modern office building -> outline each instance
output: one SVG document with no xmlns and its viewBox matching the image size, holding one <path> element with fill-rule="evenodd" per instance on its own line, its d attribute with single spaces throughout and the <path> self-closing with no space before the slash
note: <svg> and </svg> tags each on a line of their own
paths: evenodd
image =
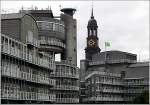
<svg viewBox="0 0 150 105">
<path fill-rule="evenodd" d="M 21 104 L 28 103 L 79 103 L 79 70 L 77 67 L 76 36 L 76 19 L 73 18 L 73 15 L 76 9 L 69 8 L 65 8 L 60 11 L 64 12 L 58 17 L 53 16 L 52 10 L 49 9 L 45 10 L 39 10 L 37 8 L 30 10 L 20 10 L 20 13 L 4 14 L 2 16 L 2 76 L 2 103 L 23 103 Z M 56 53 L 61 55 L 60 61 L 56 61 L 55 57 Z"/>
<path fill-rule="evenodd" d="M 93 13 L 93 8 L 90 20 L 88 22 L 87 31 L 88 29 L 87 46 L 85 49 L 85 55 L 86 55 L 85 59 L 80 61 L 80 103 L 90 103 L 111 104 L 116 104 L 131 103 L 136 96 L 141 95 L 144 90 L 149 90 L 149 62 L 137 62 L 137 55 L 135 54 L 130 53 L 116 50 L 111 51 L 99 52 L 101 51 L 98 45 L 97 28 L 98 30 L 97 22 L 94 18 Z"/>
<path fill-rule="evenodd" d="M 23 104 L 26 103 L 51 103 L 55 102 L 56 96 L 50 89 L 51 88 L 55 85 L 55 80 L 51 78 L 50 79 L 50 74 L 55 70 L 56 66 L 54 60 L 52 57 L 46 54 L 42 54 L 42 53 L 38 51 L 39 46 L 38 41 L 38 27 L 36 22 L 34 18 L 30 15 L 17 13 L 18 14 L 7 14 L 1 15 L 2 17 L 2 22 L 1 20 L 2 25 L 1 44 L 2 44 L 1 55 L 1 95 L 1 102 L 4 103 L 13 103 L 11 104 L 19 103 Z"/>
</svg>

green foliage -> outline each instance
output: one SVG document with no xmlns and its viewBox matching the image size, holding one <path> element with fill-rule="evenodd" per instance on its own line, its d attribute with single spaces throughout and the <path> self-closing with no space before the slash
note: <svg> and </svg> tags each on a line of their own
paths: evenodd
<svg viewBox="0 0 150 105">
<path fill-rule="evenodd" d="M 143 91 L 143 93 L 141 95 L 134 98 L 132 103 L 135 104 L 149 104 L 149 92 L 150 91 L 147 90 Z"/>
</svg>

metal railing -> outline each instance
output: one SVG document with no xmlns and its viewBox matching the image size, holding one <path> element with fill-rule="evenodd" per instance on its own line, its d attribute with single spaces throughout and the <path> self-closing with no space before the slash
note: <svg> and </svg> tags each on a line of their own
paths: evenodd
<svg viewBox="0 0 150 105">
<path fill-rule="evenodd" d="M 123 85 L 125 83 L 121 82 L 117 82 L 105 81 L 96 81 L 96 83 L 104 84 L 113 85 Z"/>
<path fill-rule="evenodd" d="M 57 39 L 44 37 L 45 38 L 40 39 L 40 44 L 45 44 L 49 45 L 58 46 L 64 48 L 67 46 L 61 41 Z"/>
<path fill-rule="evenodd" d="M 111 63 L 109 64 L 114 63 L 136 63 L 138 61 L 135 60 L 125 59 L 111 60 L 108 59 L 105 63 L 105 61 L 95 61 L 89 62 L 89 65 L 98 65 L 108 63 L 108 64 Z"/>
<path fill-rule="evenodd" d="M 41 93 L 31 92 L 17 91 L 14 93 L 9 92 L 11 91 L 5 90 L 2 89 L 2 91 L 1 98 L 4 99 L 20 100 L 34 100 L 41 101 L 39 100 L 44 101 L 56 101 L 56 95 L 54 94 L 47 94 Z"/>
<path fill-rule="evenodd" d="M 79 99 L 77 98 L 56 98 L 56 102 L 59 103 L 79 103 Z"/>
<path fill-rule="evenodd" d="M 96 74 L 97 75 L 98 74 L 100 76 L 104 76 L 109 77 L 107 76 L 112 77 L 119 77 L 120 79 L 121 75 L 122 74 L 117 73 L 113 73 L 105 72 L 97 71 L 93 71 L 93 72 L 89 74 L 84 78 L 87 79 Z"/>
<path fill-rule="evenodd" d="M 79 74 L 72 74 L 60 72 L 56 72 L 53 74 L 51 74 L 51 76 L 56 77 L 62 77 L 75 78 L 79 78 Z"/>
<path fill-rule="evenodd" d="M 52 22 L 48 21 L 37 21 L 38 25 L 40 29 L 45 30 L 57 31 L 63 33 L 65 32 L 65 25 L 63 24 L 57 23 L 53 21 L 54 22 L 50 21 Z M 57 28 L 56 29 L 56 27 L 57 27 Z"/>
<path fill-rule="evenodd" d="M 62 90 L 75 90 L 79 91 L 79 86 L 75 86 L 67 85 L 56 85 L 51 89 Z"/>
<path fill-rule="evenodd" d="M 120 97 L 104 97 L 106 96 L 102 97 L 98 96 L 99 97 L 93 97 L 85 98 L 84 101 L 124 101 L 124 99 Z"/>
<path fill-rule="evenodd" d="M 124 91 L 123 90 L 111 89 L 96 89 L 96 91 L 98 91 L 108 93 L 124 93 Z"/>
<path fill-rule="evenodd" d="M 16 70 L 11 70 L 12 68 L 2 66 L 1 68 L 2 72 L 1 71 L 2 74 L 0 75 L 8 76 L 16 78 L 21 79 L 28 81 L 39 83 L 47 84 L 51 85 L 55 85 L 56 84 L 56 80 L 54 79 L 49 78 L 47 77 L 43 78 L 42 79 L 40 75 L 36 74 L 29 73 L 17 70 L 15 71 Z"/>
<path fill-rule="evenodd" d="M 1 50 L 2 52 L 12 56 L 14 56 L 18 58 L 23 59 L 27 61 L 36 65 L 37 65 L 48 68 L 53 70 L 56 69 L 55 61 L 53 59 L 49 60 L 49 61 L 42 58 L 41 58 L 35 54 L 27 53 L 28 52 L 27 45 L 23 43 L 17 41 L 13 39 L 6 36 L 7 35 L 2 34 L 2 36 L 4 39 L 5 41 L 7 38 L 8 42 L 10 42 L 10 41 L 15 43 L 19 45 L 17 46 L 20 46 L 20 48 L 16 46 L 13 47 L 9 45 L 9 43 L 4 43 L 6 42 L 2 41 L 2 48 Z M 47 56 L 47 57 L 51 58 L 48 56 Z"/>
</svg>

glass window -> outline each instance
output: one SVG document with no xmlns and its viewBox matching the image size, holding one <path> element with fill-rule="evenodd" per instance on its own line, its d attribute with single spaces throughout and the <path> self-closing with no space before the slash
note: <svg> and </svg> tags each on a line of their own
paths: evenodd
<svg viewBox="0 0 150 105">
<path fill-rule="evenodd" d="M 94 78 L 92 78 L 92 84 L 94 84 Z"/>
<path fill-rule="evenodd" d="M 55 29 L 55 24 L 53 24 L 53 32 Z"/>
<path fill-rule="evenodd" d="M 96 77 L 96 82 L 99 82 L 99 77 Z"/>
<path fill-rule="evenodd" d="M 57 24 L 55 24 L 55 31 L 58 31 L 59 29 L 59 25 Z"/>
<path fill-rule="evenodd" d="M 32 31 L 28 31 L 27 41 L 32 42 L 33 40 L 33 32 Z"/>
<path fill-rule="evenodd" d="M 50 23 L 46 22 L 45 22 L 44 26 L 45 24 L 44 28 L 48 30 L 50 27 L 49 28 L 49 24 Z"/>
<path fill-rule="evenodd" d="M 92 30 L 89 30 L 89 34 L 91 37 L 92 33 Z"/>
<path fill-rule="evenodd" d="M 49 23 L 49 29 L 52 30 L 53 30 L 53 23 Z"/>
<path fill-rule="evenodd" d="M 96 35 L 96 30 L 93 30 L 93 35 Z"/>
<path fill-rule="evenodd" d="M 64 33 L 64 26 L 61 26 L 62 29 L 61 32 Z"/>
</svg>

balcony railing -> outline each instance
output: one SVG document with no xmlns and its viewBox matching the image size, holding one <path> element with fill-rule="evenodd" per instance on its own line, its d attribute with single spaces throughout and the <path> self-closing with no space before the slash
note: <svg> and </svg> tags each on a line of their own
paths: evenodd
<svg viewBox="0 0 150 105">
<path fill-rule="evenodd" d="M 62 77 L 75 78 L 79 78 L 79 74 L 75 74 L 77 75 L 73 74 L 66 73 L 60 72 L 62 73 L 58 72 L 56 72 L 50 76 L 55 77 Z"/>
<path fill-rule="evenodd" d="M 117 73 L 112 73 L 106 72 L 94 71 L 93 72 L 89 74 L 84 78 L 87 79 L 96 74 L 97 75 L 98 74 L 100 76 L 104 76 L 109 77 L 107 76 L 112 77 L 117 77 L 121 78 L 121 74 Z M 108 81 L 107 80 L 107 82 L 108 82 Z"/>
<path fill-rule="evenodd" d="M 107 60 L 106 62 L 104 61 L 95 61 L 89 62 L 89 65 L 98 65 L 108 63 L 108 64 L 115 63 L 136 63 L 137 61 L 136 60 L 124 59 L 120 59 L 118 60 Z"/>
<path fill-rule="evenodd" d="M 44 44 L 49 45 L 56 46 L 60 47 L 65 48 L 66 46 L 63 42 L 57 39 L 44 37 L 41 39 L 40 40 L 40 44 Z"/>
<path fill-rule="evenodd" d="M 140 86 L 141 85 L 145 85 L 144 82 L 138 82 L 140 83 L 132 82 L 128 82 L 125 84 L 129 86 L 132 85 L 130 86 L 139 85 Z"/>
<path fill-rule="evenodd" d="M 56 31 L 63 33 L 65 32 L 65 25 L 62 23 L 60 23 L 52 21 L 37 21 L 37 22 L 39 29 L 43 30 L 47 30 Z"/>
<path fill-rule="evenodd" d="M 34 64 L 40 66 L 53 70 L 57 68 L 56 67 L 55 63 L 53 59 L 49 60 L 49 61 L 42 58 L 41 58 L 35 54 L 27 53 L 28 52 L 27 45 L 23 43 L 17 41 L 13 39 L 6 36 L 7 35 L 2 34 L 2 36 L 4 39 L 2 42 L 2 48 L 1 50 L 2 52 L 12 56 L 18 57 L 17 58 L 26 60 L 26 61 Z M 9 42 L 10 42 L 10 41 L 18 45 L 19 46 L 16 46 L 12 47 Z M 5 42 L 6 38 L 8 42 L 7 43 Z M 48 55 L 47 57 L 49 57 Z"/>
<path fill-rule="evenodd" d="M 124 91 L 122 90 L 110 89 L 100 89 L 102 90 L 98 89 L 95 91 L 99 91 L 107 93 L 107 92 L 110 93 L 124 93 Z"/>
<path fill-rule="evenodd" d="M 79 103 L 79 99 L 77 98 L 56 98 L 56 103 Z"/>
<path fill-rule="evenodd" d="M 56 61 L 56 64 L 59 65 L 66 65 L 74 67 L 76 67 L 74 64 L 73 65 L 71 60 L 62 60 L 60 61 Z"/>
<path fill-rule="evenodd" d="M 56 95 L 54 94 L 45 94 L 41 93 L 31 92 L 17 91 L 14 93 L 9 92 L 11 91 L 5 90 L 2 89 L 2 93 L 1 98 L 4 99 L 19 100 L 29 100 L 44 101 L 56 101 Z"/>
<path fill-rule="evenodd" d="M 134 93 L 137 94 L 141 94 L 143 91 L 143 89 L 136 89 L 132 90 L 128 89 L 127 93 L 134 94 Z"/>
<path fill-rule="evenodd" d="M 54 79 L 52 79 L 47 77 L 46 76 L 43 80 L 40 75 L 36 74 L 33 74 L 21 71 L 17 70 L 15 71 L 10 69 L 13 69 L 11 68 L 2 66 L 1 70 L 2 68 L 2 73 L 1 71 L 2 74 L 1 75 L 13 77 L 19 79 L 33 82 L 46 84 L 51 85 L 55 86 L 54 85 L 56 84 L 56 80 Z"/>
<path fill-rule="evenodd" d="M 77 86 L 64 85 L 56 85 L 51 89 L 62 90 L 75 90 L 79 91 L 79 87 Z"/>
<path fill-rule="evenodd" d="M 123 82 L 114 82 L 102 81 L 96 81 L 96 83 L 106 84 L 111 85 L 123 85 Z"/>
<path fill-rule="evenodd" d="M 102 97 L 98 96 L 100 97 L 93 97 L 85 98 L 84 100 L 85 102 L 90 101 L 124 101 L 123 98 L 119 97 L 104 97 L 106 96 Z"/>
</svg>

